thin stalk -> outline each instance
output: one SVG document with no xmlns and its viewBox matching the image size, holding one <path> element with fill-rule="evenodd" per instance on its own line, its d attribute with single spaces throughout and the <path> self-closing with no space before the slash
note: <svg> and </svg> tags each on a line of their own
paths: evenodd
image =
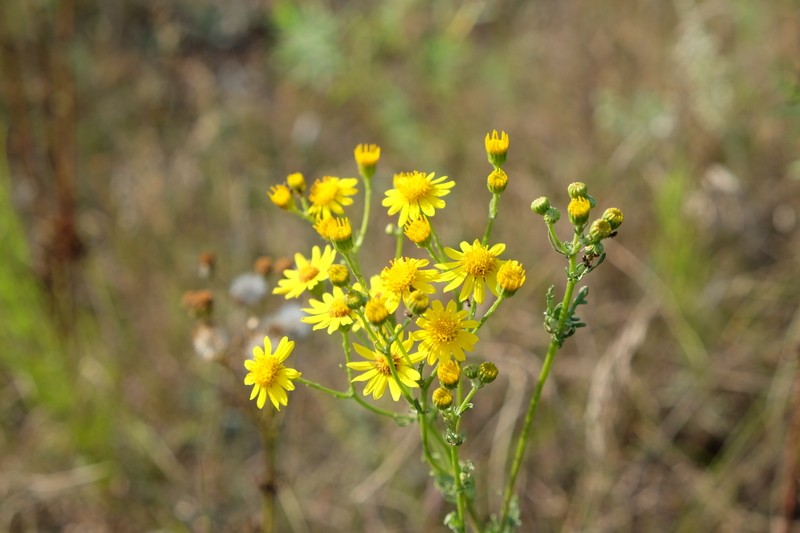
<svg viewBox="0 0 800 533">
<path fill-rule="evenodd" d="M 531 428 L 543 389 L 549 375 L 554 358 L 560 346 L 560 336 L 569 315 L 569 309 L 577 279 L 573 274 L 576 268 L 576 257 L 573 253 L 569 258 L 569 273 L 558 321 L 556 333 L 552 336 L 544 362 L 538 378 L 537 385 L 528 407 L 522 430 L 517 440 L 515 453 L 506 486 L 504 491 L 500 517 L 501 528 L 505 528 L 508 517 L 511 500 L 514 494 L 516 481 L 521 467 Z M 578 241 L 578 235 L 576 234 L 573 241 L 574 250 Z"/>
<path fill-rule="evenodd" d="M 489 208 L 489 213 L 486 230 L 482 239 L 482 245 L 486 246 L 488 244 L 489 238 L 493 225 L 498 213 L 498 208 L 500 195 L 495 193 L 494 193 L 490 201 Z"/>
<path fill-rule="evenodd" d="M 459 526 L 458 531 L 462 533 L 465 532 L 466 520 L 466 513 L 467 501 L 461 479 L 461 473 L 458 455 L 458 447 L 451 445 L 450 448 L 450 456 L 456 494 L 457 513 Z"/>
<path fill-rule="evenodd" d="M 357 253 L 363 242 L 365 234 L 366 236 L 370 215 L 372 191 L 372 179 L 363 179 L 365 189 L 364 190 L 364 207 L 362 220 L 358 236 L 354 244 L 354 253 Z"/>
<path fill-rule="evenodd" d="M 472 333 L 476 333 L 496 310 L 504 299 L 502 296 L 499 296 L 492 305 L 483 316 L 480 320 L 477 326 L 471 330 Z"/>
<path fill-rule="evenodd" d="M 277 421 L 275 414 L 272 410 L 264 410 L 261 428 L 262 444 L 263 448 L 266 474 L 264 479 L 260 486 L 260 490 L 262 498 L 262 529 L 263 533 L 273 533 L 275 530 L 276 519 L 275 507 L 277 470 L 276 466 L 277 460 L 276 448 L 277 436 Z"/>
</svg>

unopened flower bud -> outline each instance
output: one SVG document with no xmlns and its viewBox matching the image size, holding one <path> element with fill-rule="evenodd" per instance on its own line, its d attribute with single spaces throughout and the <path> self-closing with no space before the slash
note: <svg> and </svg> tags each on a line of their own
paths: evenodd
<svg viewBox="0 0 800 533">
<path fill-rule="evenodd" d="M 268 193 L 269 198 L 271 202 L 280 208 L 286 210 L 294 208 L 294 198 L 290 189 L 285 184 L 280 184 L 271 187 Z"/>
<path fill-rule="evenodd" d="M 508 182 L 508 176 L 501 168 L 497 168 L 491 173 L 490 173 L 487 179 L 487 187 L 492 194 L 500 194 L 505 190 Z"/>
<path fill-rule="evenodd" d="M 585 183 L 581 182 L 572 182 L 568 187 L 568 194 L 571 199 L 573 199 L 586 196 L 588 191 Z"/>
<path fill-rule="evenodd" d="M 366 303 L 367 299 L 365 295 L 358 291 L 354 290 L 350 290 L 346 296 L 346 304 L 349 309 L 354 310 L 358 309 Z"/>
<path fill-rule="evenodd" d="M 499 290 L 498 292 L 504 297 L 508 297 L 514 294 L 524 283 L 526 279 L 526 273 L 521 263 L 514 260 L 503 262 L 497 273 L 497 283 Z"/>
<path fill-rule="evenodd" d="M 567 209 L 570 222 L 577 228 L 583 228 L 588 220 L 591 207 L 589 200 L 586 197 L 580 196 L 572 199 L 569 203 Z"/>
<path fill-rule="evenodd" d="M 477 379 L 479 371 L 479 366 L 475 364 L 467 364 L 462 370 L 463 375 L 470 379 Z"/>
<path fill-rule="evenodd" d="M 442 386 L 449 389 L 453 389 L 458 385 L 460 377 L 460 370 L 458 362 L 451 358 L 449 361 L 439 364 L 437 368 L 437 376 Z"/>
<path fill-rule="evenodd" d="M 430 241 L 431 233 L 431 226 L 429 221 L 426 217 L 422 216 L 421 217 L 413 220 L 409 220 L 405 225 L 404 230 L 405 235 L 414 243 L 420 246 L 425 246 Z"/>
<path fill-rule="evenodd" d="M 623 221 L 623 214 L 621 210 L 617 208 L 610 208 L 605 210 L 603 214 L 602 218 L 608 221 L 611 227 L 612 231 L 614 231 L 619 228 Z"/>
<path fill-rule="evenodd" d="M 498 374 L 498 369 L 493 363 L 489 362 L 485 362 L 480 364 L 478 375 L 478 379 L 479 379 L 481 383 L 486 384 L 493 382 L 496 378 Z"/>
<path fill-rule="evenodd" d="M 541 216 L 545 215 L 550 207 L 550 200 L 546 197 L 542 196 L 534 200 L 531 204 L 530 208 L 532 212 Z"/>
<path fill-rule="evenodd" d="M 372 298 L 365 303 L 364 314 L 368 322 L 374 325 L 380 325 L 384 323 L 390 315 L 384 299 L 382 298 Z"/>
<path fill-rule="evenodd" d="M 302 194 L 306 189 L 306 182 L 304 177 L 302 173 L 296 172 L 295 173 L 289 174 L 286 179 L 287 184 L 290 189 L 300 194 Z"/>
<path fill-rule="evenodd" d="M 557 208 L 553 207 L 549 207 L 544 215 L 544 220 L 547 225 L 552 225 L 558 222 L 560 218 L 560 212 Z"/>
<path fill-rule="evenodd" d="M 590 237 L 593 242 L 598 242 L 608 237 L 612 233 L 612 229 L 610 224 L 605 218 L 601 218 L 596 220 L 591 224 L 589 232 Z"/>
<path fill-rule="evenodd" d="M 328 278 L 334 286 L 343 287 L 349 284 L 350 278 L 350 274 L 349 270 L 345 265 L 339 264 L 333 264 L 328 269 Z"/>
<path fill-rule="evenodd" d="M 440 410 L 444 410 L 448 408 L 452 405 L 453 400 L 453 396 L 451 392 L 447 389 L 443 387 L 438 387 L 432 394 L 432 400 L 435 407 Z"/>
<path fill-rule="evenodd" d="M 413 315 L 421 315 L 428 309 L 430 302 L 428 296 L 419 290 L 416 290 L 411 292 L 405 303 Z"/>
</svg>

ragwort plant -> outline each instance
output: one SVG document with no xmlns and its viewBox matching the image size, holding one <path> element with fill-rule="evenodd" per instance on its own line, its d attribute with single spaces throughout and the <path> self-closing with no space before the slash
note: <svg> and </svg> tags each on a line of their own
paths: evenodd
<svg viewBox="0 0 800 533">
<path fill-rule="evenodd" d="M 556 303 L 554 284 L 547 290 L 544 325 L 551 338 L 544 362 L 512 451 L 499 511 L 484 522 L 472 506 L 475 492 L 474 465 L 460 458 L 459 450 L 467 440 L 460 423 L 477 400 L 479 391 L 496 380 L 498 369 L 492 361 L 473 361 L 469 356 L 479 341 L 481 328 L 526 281 L 526 271 L 519 260 L 501 258 L 507 246 L 491 242 L 491 233 L 509 177 L 503 169 L 509 146 L 508 134 L 494 131 L 485 137 L 486 154 L 493 169 L 488 175 L 489 215 L 484 235 L 454 248 L 442 245 L 434 224 L 456 182 L 430 172 L 397 172 L 381 203 L 397 221 L 389 232 L 396 239 L 395 254 L 378 272 L 365 270 L 358 257 L 368 230 L 373 198 L 373 179 L 381 151 L 375 144 L 358 144 L 354 153 L 360 179 L 325 176 L 308 186 L 302 174 L 296 172 L 268 191 L 272 204 L 309 222 L 326 243 L 312 247 L 310 255 L 295 253 L 294 268 L 286 268 L 273 292 L 289 299 L 309 297 L 301 321 L 331 335 L 340 335 L 347 387 L 341 391 L 303 377 L 301 372 L 287 365 L 296 343 L 285 336 L 278 340 L 267 335 L 245 363 L 244 385 L 252 387 L 250 396 L 260 410 L 270 403 L 277 411 L 288 404 L 288 394 L 300 383 L 334 397 L 355 402 L 368 411 L 403 425 L 418 424 L 423 459 L 428 465 L 436 486 L 455 507 L 443 521 L 453 531 L 513 532 L 521 524 L 515 486 L 541 395 L 556 355 L 566 339 L 585 324 L 576 316 L 577 307 L 586 303 L 587 287 L 574 291 L 578 282 L 602 263 L 606 254 L 602 241 L 614 236 L 624 217 L 619 209 L 612 208 L 590 223 L 590 211 L 597 205 L 584 183 L 572 183 L 568 189 L 570 200 L 567 211 L 573 237 L 562 242 L 555 230 L 561 214 L 544 196 L 533 201 L 531 211 L 543 217 L 551 247 L 567 259 L 566 285 L 562 299 Z M 364 194 L 363 218 L 356 232 L 346 212 L 362 185 Z M 389 411 L 372 403 L 388 391 L 391 398 L 405 407 Z M 428 259 L 415 258 L 405 254 L 406 239 L 427 253 Z"/>
</svg>

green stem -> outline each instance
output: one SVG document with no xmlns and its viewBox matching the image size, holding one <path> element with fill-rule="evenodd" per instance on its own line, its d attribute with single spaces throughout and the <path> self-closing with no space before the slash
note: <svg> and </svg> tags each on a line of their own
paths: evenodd
<svg viewBox="0 0 800 533">
<path fill-rule="evenodd" d="M 431 241 L 436 250 L 439 252 L 439 257 L 446 257 L 444 250 L 439 240 L 438 235 L 435 230 L 431 223 Z"/>
<path fill-rule="evenodd" d="M 481 319 L 476 327 L 471 330 L 472 333 L 476 333 L 483 325 L 488 319 L 498 308 L 501 303 L 504 299 L 504 297 L 500 296 L 495 301 L 492 305 L 487 311 Z"/>
<path fill-rule="evenodd" d="M 561 334 L 569 314 L 569 310 L 572 296 L 577 280 L 574 274 L 576 267 L 576 254 L 568 256 L 569 262 L 569 268 L 568 279 L 558 321 L 556 332 L 552 336 L 544 362 L 538 378 L 537 385 L 528 407 L 522 430 L 517 440 L 515 453 L 504 492 L 500 518 L 501 531 L 505 531 L 511 500 L 515 491 L 515 485 L 522 463 L 530 432 L 542 392 L 550 372 L 554 358 L 563 340 Z M 578 236 L 577 233 L 573 240 L 573 249 L 577 248 Z"/>
<path fill-rule="evenodd" d="M 401 257 L 403 253 L 404 238 L 403 240 L 404 235 L 402 231 L 396 235 L 395 258 L 396 259 Z"/>
<path fill-rule="evenodd" d="M 421 392 L 421 411 L 419 415 L 421 438 L 422 442 L 423 456 L 425 460 L 436 473 L 443 476 L 448 474 L 447 470 L 441 466 L 431 450 L 429 441 L 430 433 L 430 419 L 428 415 L 428 392 L 429 384 Z"/>
<path fill-rule="evenodd" d="M 354 390 L 350 392 L 343 392 L 331 389 L 313 381 L 301 377 L 296 380 L 298 382 L 315 389 L 333 396 L 339 399 L 343 399 L 354 400 L 365 408 L 379 415 L 388 417 L 393 419 L 397 422 L 405 422 L 408 418 L 408 416 L 381 409 L 369 404 L 360 398 Z"/>
<path fill-rule="evenodd" d="M 465 532 L 466 520 L 466 513 L 467 501 L 465 492 L 462 484 L 460 472 L 461 473 L 458 455 L 458 447 L 451 445 L 450 448 L 450 456 L 456 494 L 456 498 L 458 521 L 458 531 L 462 533 Z"/>
<path fill-rule="evenodd" d="M 486 230 L 482 239 L 482 245 L 485 246 L 488 244 L 489 238 L 493 225 L 498 213 L 498 208 L 500 195 L 495 193 L 490 201 L 489 208 L 489 213 Z"/>
<path fill-rule="evenodd" d="M 372 183 L 371 179 L 367 179 L 363 179 L 365 189 L 364 198 L 364 207 L 362 221 L 359 233 L 354 245 L 354 253 L 357 253 L 362 244 L 367 231 L 371 207 L 372 187 Z"/>
</svg>

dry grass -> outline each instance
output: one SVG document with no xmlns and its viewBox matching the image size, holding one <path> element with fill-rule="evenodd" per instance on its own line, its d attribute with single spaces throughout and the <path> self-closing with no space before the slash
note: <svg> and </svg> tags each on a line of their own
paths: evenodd
<svg viewBox="0 0 800 533">
<path fill-rule="evenodd" d="M 195 257 L 208 248 L 217 252 L 221 281 L 248 269 L 257 255 L 287 256 L 316 242 L 312 230 L 268 205 L 265 190 L 289 173 L 355 175 L 351 148 L 364 140 L 384 147 L 376 187 L 384 190 L 393 172 L 418 168 L 452 176 L 458 184 L 441 216 L 441 234 L 450 244 L 482 233 L 487 202 L 482 136 L 493 127 L 507 131 L 513 141 L 506 168 L 511 178 L 494 234 L 529 270 L 528 283 L 491 324 L 480 344 L 480 354 L 497 362 L 501 375 L 469 418 L 466 453 L 480 468 L 480 509 L 494 508 L 511 432 L 533 386 L 548 338 L 540 325 L 546 287 L 564 272 L 528 204 L 542 193 L 564 202 L 566 183 L 585 180 L 602 207 L 620 206 L 627 219 L 603 266 L 591 277 L 587 323 L 559 355 L 519 487 L 526 531 L 785 531 L 797 497 L 784 501 L 796 476 L 797 435 L 789 431 L 800 341 L 797 217 L 800 183 L 797 70 L 798 26 L 792 1 L 556 2 L 323 2 L 259 4 L 242 0 L 218 4 L 173 0 L 158 3 L 4 2 L 0 10 L 2 114 L 7 124 L 9 180 L 2 180 L 1 235 L 10 259 L 0 269 L 0 449 L 0 530 L 23 531 L 243 531 L 259 522 L 259 431 L 241 407 L 248 393 L 236 377 L 194 357 L 179 295 L 203 284 L 195 276 Z M 311 391 L 297 390 L 280 424 L 279 531 L 437 531 L 446 508 L 430 485 L 413 435 Z M 314 335 L 299 342 L 296 362 L 309 377 L 343 388 L 336 341 Z M 393 244 L 377 233 L 365 248 L 364 261 L 378 269 L 392 253 Z M 242 314 L 218 297 L 217 315 L 239 328 Z M 380 210 L 372 220 L 378 229 L 389 220 Z M 39 283 L 32 283 L 24 265 L 33 264 Z"/>
</svg>

